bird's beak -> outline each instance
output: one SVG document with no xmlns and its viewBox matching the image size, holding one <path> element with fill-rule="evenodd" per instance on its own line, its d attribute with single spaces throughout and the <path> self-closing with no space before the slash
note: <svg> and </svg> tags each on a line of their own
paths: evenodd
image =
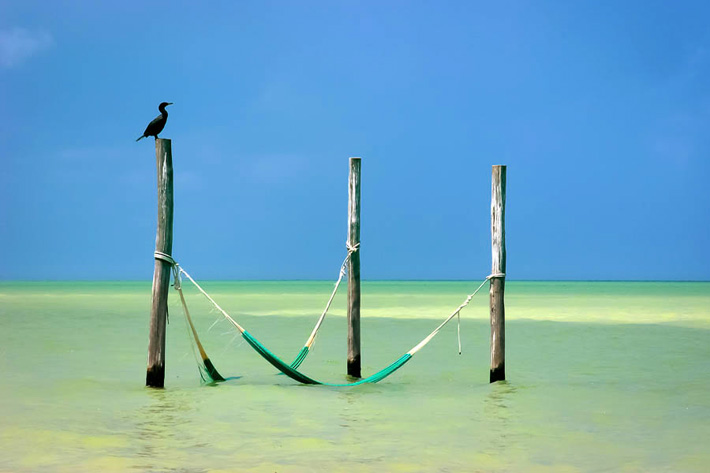
<svg viewBox="0 0 710 473">
<path fill-rule="evenodd" d="M 174 103 L 169 103 L 166 105 L 172 105 Z"/>
</svg>

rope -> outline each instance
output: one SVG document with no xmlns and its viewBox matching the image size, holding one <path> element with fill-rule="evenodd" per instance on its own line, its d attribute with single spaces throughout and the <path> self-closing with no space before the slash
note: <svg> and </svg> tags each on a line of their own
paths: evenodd
<svg viewBox="0 0 710 473">
<path fill-rule="evenodd" d="M 185 275 L 197 288 L 220 312 L 225 318 L 235 326 L 240 333 L 244 333 L 245 329 L 242 327 L 207 294 L 204 290 L 184 269 L 180 267 L 179 272 Z"/>
<path fill-rule="evenodd" d="M 495 277 L 504 277 L 502 273 L 493 274 L 486 277 L 472 294 L 468 295 L 462 304 L 457 307 L 439 326 L 420 342 L 391 365 L 369 377 L 356 382 L 344 385 L 319 382 L 298 371 L 295 366 L 288 365 L 271 352 L 242 327 L 217 304 L 187 272 L 176 264 L 179 272 L 185 275 L 225 318 L 235 326 L 242 336 L 259 354 L 280 371 L 299 382 L 307 384 L 324 384 L 332 386 L 350 386 L 365 383 L 375 383 L 387 377 L 407 362 L 417 352 L 432 340 L 438 333 L 453 317 L 458 316 L 460 325 L 460 312 L 469 304 L 472 299 L 489 280 Z M 461 354 L 460 335 L 459 328 L 459 351 Z M 347 260 L 352 252 L 349 252 Z M 342 277 L 342 266 L 341 268 L 341 279 Z"/>
<path fill-rule="evenodd" d="M 181 288 L 181 280 L 180 273 L 185 274 L 198 289 L 220 312 L 229 321 L 243 334 L 244 329 L 219 306 L 185 270 L 181 268 L 171 255 L 155 250 L 154 257 L 171 265 L 173 273 L 174 285 L 175 289 L 179 291 L 183 305 L 192 333 L 196 336 L 194 328 L 192 325 Z M 351 245 L 346 241 L 348 252 L 341 265 L 337 281 L 325 307 L 306 343 L 304 346 L 305 352 L 299 361 L 302 362 L 305 356 L 314 343 L 318 332 L 332 303 L 345 274 L 348 261 L 352 254 L 359 250 L 360 244 Z M 198 341 L 198 348 L 204 359 L 205 357 L 204 351 Z"/>
<path fill-rule="evenodd" d="M 184 274 L 209 301 L 242 335 L 258 352 L 280 370 L 297 380 L 309 384 L 322 384 L 303 375 L 295 369 L 282 362 L 258 342 L 209 296 L 203 288 L 183 269 L 177 263 L 170 255 L 156 250 L 155 258 L 169 263 L 172 267 L 175 282 L 174 286 L 180 293 L 190 327 L 196 336 L 195 330 L 191 323 L 182 292 L 180 275 Z M 461 354 L 460 323 L 460 311 L 466 307 L 487 281 L 496 278 L 505 278 L 505 273 L 492 273 L 485 278 L 472 294 L 468 295 L 464 301 L 437 327 L 426 337 L 411 349 L 396 362 L 381 372 L 354 384 L 365 382 L 376 382 L 390 374 L 400 367 L 417 352 L 432 340 L 445 325 L 454 317 L 458 317 L 458 332 L 459 354 Z M 352 245 L 346 242 L 348 252 L 341 267 L 338 280 L 327 304 L 312 333 L 307 342 L 306 347 L 310 346 L 313 342 L 320 326 L 329 308 L 345 273 L 346 264 L 353 253 L 359 250 L 359 243 Z M 204 360 L 207 356 L 199 344 L 198 348 Z"/>
<path fill-rule="evenodd" d="M 154 253 L 154 258 L 168 263 L 173 266 L 177 264 L 175 260 L 172 257 L 172 256 L 166 253 L 159 251 L 156 250 Z"/>
<path fill-rule="evenodd" d="M 179 287 L 178 274 L 176 270 L 177 263 L 172 257 L 172 256 L 166 253 L 156 250 L 154 253 L 154 258 L 165 262 L 171 265 L 175 282 L 176 288 L 177 290 Z M 166 309 L 166 320 L 169 325 L 170 322 L 169 311 L 170 310 Z"/>
<path fill-rule="evenodd" d="M 504 277 L 504 273 L 496 273 L 486 277 L 472 294 L 468 295 L 464 301 L 437 327 L 426 337 L 406 353 L 409 355 L 413 355 L 431 341 L 446 324 L 452 320 L 455 316 L 459 316 L 460 321 L 460 311 L 468 305 L 472 299 L 480 290 L 484 286 L 486 282 L 495 277 Z M 179 268 L 179 272 L 185 275 L 197 288 L 214 306 L 225 318 L 235 326 L 243 335 L 246 330 L 242 327 L 204 291 L 204 290 L 183 268 Z M 322 321 L 322 316 L 317 325 L 315 332 Z M 310 336 L 314 339 L 314 333 Z"/>
<path fill-rule="evenodd" d="M 461 336 L 460 329 L 461 325 L 460 318 L 460 309 L 464 307 L 460 307 L 456 312 L 457 320 L 457 332 L 459 355 L 463 354 L 462 353 Z M 475 294 L 482 286 L 486 281 L 491 280 L 495 278 L 505 278 L 505 273 L 499 273 L 493 273 L 487 276 L 481 285 L 470 297 L 472 298 Z M 471 299 L 467 299 L 466 306 L 469 300 Z"/>
<path fill-rule="evenodd" d="M 467 299 L 464 306 L 459 308 L 455 313 L 457 317 L 457 332 L 459 355 L 462 355 L 462 350 L 460 329 L 461 325 L 460 318 L 460 312 L 461 308 L 465 307 L 470 299 Z M 505 273 L 493 273 L 488 275 L 481 285 L 470 297 L 471 299 L 474 296 L 486 281 L 491 280 L 495 278 L 505 278 Z"/>
<path fill-rule="evenodd" d="M 439 330 L 455 316 L 460 316 L 460 311 L 469 304 L 471 300 L 490 278 L 486 277 L 476 290 L 466 298 L 464 302 L 440 325 L 436 329 L 417 345 L 396 361 L 381 371 L 369 377 L 353 383 L 345 384 L 339 384 L 323 383 L 313 379 L 302 373 L 293 367 L 288 365 L 282 361 L 254 338 L 249 332 L 243 330 L 242 335 L 253 348 L 272 365 L 288 376 L 295 380 L 305 384 L 323 384 L 331 386 L 351 386 L 366 383 L 375 383 L 383 379 L 391 374 L 407 362 L 414 354 L 428 343 L 439 331 Z"/>
<path fill-rule="evenodd" d="M 490 278 L 490 276 L 484 280 L 472 294 L 468 295 L 462 304 L 456 309 L 433 331 L 424 339 L 407 353 L 413 355 L 422 348 L 454 317 L 459 315 L 460 311 L 468 305 L 472 299 L 479 291 Z"/>
<path fill-rule="evenodd" d="M 310 336 L 304 346 L 310 348 L 314 342 L 318 331 L 329 309 L 336 294 L 340 284 L 346 272 L 346 266 L 351 255 L 355 252 L 359 250 L 359 243 L 351 247 L 348 241 L 346 245 L 348 252 L 340 267 L 338 279 L 327 303 Z"/>
<path fill-rule="evenodd" d="M 207 356 L 201 344 L 189 314 L 189 310 L 186 304 L 182 290 L 180 285 L 176 283 L 175 288 L 179 293 L 185 317 L 185 322 L 192 352 L 198 367 L 198 371 L 203 382 L 207 382 L 201 364 Z"/>
</svg>

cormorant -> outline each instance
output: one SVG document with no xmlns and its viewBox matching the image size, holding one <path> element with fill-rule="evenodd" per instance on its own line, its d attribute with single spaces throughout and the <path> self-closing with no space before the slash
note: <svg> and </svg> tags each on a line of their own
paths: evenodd
<svg viewBox="0 0 710 473">
<path fill-rule="evenodd" d="M 163 129 L 167 121 L 168 114 L 165 107 L 173 103 L 163 102 L 158 107 L 161 114 L 151 121 L 146 128 L 142 136 L 139 137 L 136 141 L 149 136 L 153 136 L 157 139 L 159 134 Z"/>
</svg>

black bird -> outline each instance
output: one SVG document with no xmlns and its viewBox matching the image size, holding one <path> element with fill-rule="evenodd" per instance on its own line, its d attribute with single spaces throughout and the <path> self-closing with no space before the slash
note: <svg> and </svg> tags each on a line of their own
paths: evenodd
<svg viewBox="0 0 710 473">
<path fill-rule="evenodd" d="M 149 136 L 153 136 L 157 139 L 159 134 L 163 129 L 167 121 L 168 114 L 165 107 L 173 103 L 163 102 L 158 107 L 161 114 L 151 121 L 146 128 L 142 136 L 139 137 L 136 141 Z"/>
</svg>

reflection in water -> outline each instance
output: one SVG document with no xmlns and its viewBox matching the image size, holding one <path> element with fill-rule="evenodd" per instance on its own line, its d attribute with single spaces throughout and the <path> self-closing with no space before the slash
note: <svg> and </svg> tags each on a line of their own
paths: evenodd
<svg viewBox="0 0 710 473">
<path fill-rule="evenodd" d="M 510 437 L 513 429 L 511 423 L 513 416 L 512 411 L 513 402 L 517 390 L 516 386 L 507 381 L 500 381 L 495 383 L 490 384 L 488 394 L 483 399 L 483 425 L 487 426 L 487 447 L 485 451 L 493 455 L 499 455 L 510 448 L 512 440 Z"/>
<path fill-rule="evenodd" d="M 199 438 L 199 432 L 194 433 L 186 424 L 193 422 L 192 415 L 195 409 L 193 405 L 195 401 L 190 391 L 182 391 L 145 388 L 145 395 L 146 403 L 134 413 L 136 439 L 135 452 L 137 462 L 135 469 L 145 471 L 205 471 L 185 468 L 188 461 L 188 450 L 206 446 Z"/>
<path fill-rule="evenodd" d="M 516 386 L 507 381 L 500 381 L 495 383 L 490 384 L 490 390 L 488 394 L 484 399 L 485 413 L 493 418 L 496 418 L 502 421 L 508 418 L 511 401 L 514 395 L 518 390 Z"/>
<path fill-rule="evenodd" d="M 385 461 L 388 457 L 388 452 L 397 450 L 394 439 L 384 433 L 390 431 L 390 426 L 402 426 L 402 422 L 398 419 L 391 417 L 390 402 L 384 400 L 391 394 L 386 390 L 395 386 L 389 384 L 384 388 L 375 384 L 367 384 L 359 386 L 339 388 L 337 395 L 338 410 L 336 419 L 341 430 L 336 434 L 340 444 L 347 445 L 347 449 L 339 454 L 340 459 L 351 465 L 354 471 L 360 471 L 359 468 L 373 469 L 375 465 Z M 373 449 L 372 444 L 373 438 L 377 438 L 378 447 Z M 376 403 L 372 402 L 373 397 L 385 401 Z"/>
<path fill-rule="evenodd" d="M 358 423 L 362 423 L 367 421 L 367 409 L 363 413 L 361 399 L 364 394 L 369 391 L 370 386 L 364 385 L 351 388 L 332 388 L 339 390 L 337 397 L 341 403 L 340 418 L 340 427 L 348 428 Z"/>
</svg>

